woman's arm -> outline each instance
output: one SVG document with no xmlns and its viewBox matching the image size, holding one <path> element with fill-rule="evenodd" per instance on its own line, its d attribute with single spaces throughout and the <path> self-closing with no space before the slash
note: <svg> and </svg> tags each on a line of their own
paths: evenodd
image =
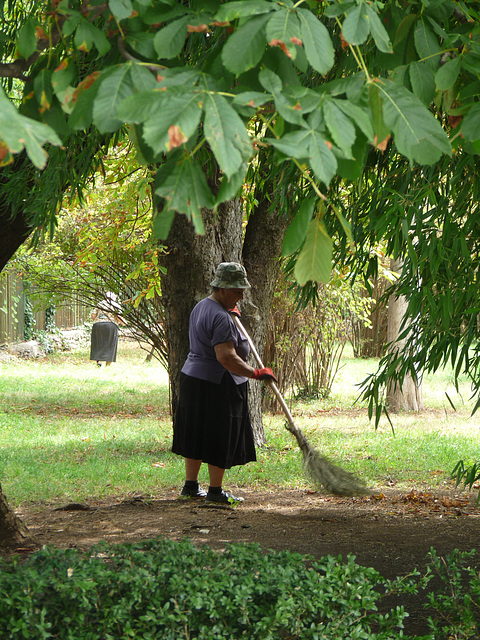
<svg viewBox="0 0 480 640">
<path fill-rule="evenodd" d="M 216 357 L 219 362 L 229 371 L 235 375 L 244 376 L 249 378 L 253 378 L 255 373 L 255 369 L 242 360 L 238 355 L 235 350 L 233 341 L 230 341 L 218 344 L 214 346 Z"/>
</svg>

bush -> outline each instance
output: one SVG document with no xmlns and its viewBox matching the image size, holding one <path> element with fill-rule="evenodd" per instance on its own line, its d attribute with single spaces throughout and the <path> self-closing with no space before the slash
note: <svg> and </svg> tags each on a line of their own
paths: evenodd
<svg viewBox="0 0 480 640">
<path fill-rule="evenodd" d="M 476 551 L 461 552 L 457 549 L 445 558 L 439 557 L 433 548 L 429 553 L 430 565 L 426 578 L 428 582 L 432 577 L 440 578 L 442 583 L 440 588 L 427 594 L 428 603 L 426 607 L 434 610 L 434 614 L 429 617 L 429 625 L 433 633 L 432 640 L 442 639 L 463 640 L 480 638 L 480 571 L 470 563 Z"/>
<path fill-rule="evenodd" d="M 268 640 L 405 640 L 412 638 L 427 640 L 479 639 L 480 635 L 480 572 L 469 565 L 474 551 L 467 553 L 456 550 L 445 558 L 439 558 L 432 548 L 430 555 L 430 565 L 424 577 L 418 579 L 418 571 L 407 577 L 385 581 L 375 569 L 358 566 L 350 554 L 346 561 L 330 556 L 317 560 L 288 551 L 263 553 L 258 545 L 231 545 L 221 554 L 207 547 L 198 548 L 188 541 L 177 542 L 157 539 L 130 545 L 97 545 L 87 552 L 46 547 L 25 561 L 16 558 L 0 561 L 0 638 L 44 640 L 51 638 L 62 640 L 195 640 L 241 639 Z M 423 588 L 428 588 L 433 577 L 441 578 L 442 586 L 438 592 L 429 591 L 425 608 L 433 610 L 427 621 L 433 634 L 419 637 L 403 635 L 403 620 L 409 615 L 401 605 L 381 615 L 378 611 L 385 595 L 417 594 Z"/>
<path fill-rule="evenodd" d="M 358 566 L 350 555 L 345 563 L 330 556 L 317 561 L 288 551 L 262 553 L 258 545 L 231 545 L 222 554 L 205 547 L 198 549 L 188 541 L 178 542 L 153 540 L 131 545 L 98 545 L 87 553 L 46 547 L 22 563 L 17 558 L 0 563 L 0 637 L 10 639 L 124 640 L 128 639 L 157 640 L 243 638 L 255 639 L 384 640 L 402 637 L 402 622 L 406 614 L 401 606 L 385 615 L 377 613 L 377 603 L 388 589 L 412 589 L 409 580 L 385 582 L 374 569 Z"/>
</svg>

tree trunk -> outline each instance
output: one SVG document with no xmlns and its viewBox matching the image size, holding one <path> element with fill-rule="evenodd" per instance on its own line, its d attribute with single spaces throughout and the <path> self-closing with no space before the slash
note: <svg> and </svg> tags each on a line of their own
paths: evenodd
<svg viewBox="0 0 480 640">
<path fill-rule="evenodd" d="M 31 228 L 27 222 L 26 217 L 19 214 L 13 217 L 11 209 L 3 198 L 0 204 L 0 227 L 1 231 L 0 254 L 0 273 L 17 250 L 25 241 L 31 233 Z M 0 485 L 0 546 L 14 546 L 26 542 L 29 538 L 27 529 L 21 521 L 10 508 Z"/>
<path fill-rule="evenodd" d="M 289 221 L 286 217 L 280 218 L 276 212 L 269 213 L 269 203 L 266 199 L 261 201 L 254 212 L 250 215 L 243 242 L 243 215 L 240 198 L 220 205 L 216 217 L 207 211 L 203 216 L 205 231 L 203 236 L 196 235 L 192 225 L 184 215 L 176 215 L 167 242 L 167 252 L 162 259 L 162 264 L 166 269 L 161 281 L 165 318 L 165 332 L 167 344 L 172 408 L 176 405 L 178 396 L 180 372 L 189 350 L 188 333 L 189 316 L 195 304 L 209 293 L 216 266 L 221 262 L 243 262 L 252 288 L 246 292 L 244 302 L 241 306 L 242 320 L 261 355 L 264 349 L 267 323 L 279 268 L 279 261 L 284 234 Z M 265 443 L 262 419 L 261 402 L 262 385 L 255 381 L 250 384 L 249 404 L 256 445 L 261 445 Z"/>
<path fill-rule="evenodd" d="M 201 236 L 196 234 L 192 224 L 184 215 L 176 215 L 167 240 L 167 252 L 161 259 L 162 265 L 166 270 L 161 279 L 162 299 L 164 308 L 165 334 L 168 347 L 168 359 L 172 408 L 176 406 L 178 396 L 180 372 L 189 351 L 188 326 L 190 313 L 197 302 L 209 294 L 216 266 L 221 262 L 241 261 L 242 233 L 242 214 L 240 200 L 233 200 L 219 206 L 215 221 L 211 212 L 206 211 L 203 216 L 205 234 Z"/>
<path fill-rule="evenodd" d="M 276 211 L 270 211 L 271 205 L 269 200 L 264 197 L 249 218 L 244 241 L 242 254 L 243 260 L 252 288 L 245 297 L 245 302 L 242 309 L 242 322 L 253 341 L 261 358 L 264 358 L 267 330 L 270 312 L 281 263 L 280 259 L 284 235 L 291 218 L 286 216 L 279 216 Z M 262 425 L 262 395 L 266 390 L 265 385 L 252 382 L 250 386 L 250 399 L 249 409 L 253 425 Z M 265 444 L 265 438 L 262 426 L 261 433 L 256 433 L 256 444 Z M 251 360 L 252 367 L 257 365 Z M 263 362 L 267 366 L 271 363 Z"/>
<path fill-rule="evenodd" d="M 416 381 L 409 373 L 405 377 L 401 386 L 397 383 L 393 382 L 387 387 L 387 402 L 389 410 L 393 412 L 398 412 L 402 410 L 409 411 L 423 411 L 423 399 L 421 381 L 420 383 L 417 377 Z M 389 349 L 401 354 L 404 349 L 406 340 L 397 341 L 400 331 L 401 324 L 407 308 L 407 302 L 404 296 L 391 296 L 388 305 L 388 318 L 387 341 L 390 345 Z M 397 273 L 401 272 L 402 266 L 402 262 L 397 260 L 392 260 L 391 267 L 392 271 Z"/>
<path fill-rule="evenodd" d="M 375 304 L 370 314 L 370 318 L 371 326 L 367 327 L 363 322 L 358 321 L 354 321 L 353 326 L 353 340 L 354 356 L 361 358 L 381 358 L 384 354 L 387 337 L 388 314 L 384 302 L 380 303 L 381 298 L 385 292 L 387 285 L 387 280 L 384 278 L 377 278 L 373 284 L 373 290 L 371 296 L 375 302 Z M 368 296 L 367 290 L 362 290 L 361 296 Z"/>
<path fill-rule="evenodd" d="M 0 547 L 11 547 L 26 543 L 31 544 L 32 541 L 29 535 L 28 529 L 26 527 L 10 508 L 0 485 Z"/>
<path fill-rule="evenodd" d="M 20 213 L 14 216 L 9 205 L 4 201 L 0 201 L 0 227 L 1 231 L 0 254 L 0 273 L 20 246 L 24 243 L 32 231 L 31 227 L 28 223 L 26 217 Z"/>
</svg>

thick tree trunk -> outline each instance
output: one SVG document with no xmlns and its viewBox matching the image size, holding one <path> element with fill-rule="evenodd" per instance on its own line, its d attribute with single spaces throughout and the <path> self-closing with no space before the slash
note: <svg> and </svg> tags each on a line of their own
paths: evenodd
<svg viewBox="0 0 480 640">
<path fill-rule="evenodd" d="M 0 200 L 0 273 L 17 250 L 28 237 L 31 232 L 31 228 L 27 222 L 26 217 L 19 215 L 13 217 L 10 207 L 4 202 Z M 14 546 L 20 543 L 25 543 L 29 538 L 28 530 L 21 521 L 10 508 L 0 485 L 0 546 Z"/>
<path fill-rule="evenodd" d="M 243 260 L 252 289 L 245 297 L 245 302 L 242 309 L 242 321 L 263 360 L 268 322 L 276 285 L 281 264 L 280 259 L 285 231 L 290 221 L 290 217 L 278 215 L 276 211 L 270 211 L 271 203 L 265 198 L 259 202 L 254 212 L 250 215 L 245 235 L 242 254 Z M 254 425 L 262 424 L 262 406 L 261 399 L 266 390 L 265 385 L 253 382 L 250 386 L 250 414 Z M 261 434 L 257 433 L 257 444 L 264 444 L 265 440 L 262 427 Z M 252 367 L 257 365 L 251 360 Z M 264 362 L 266 367 L 271 363 Z"/>
<path fill-rule="evenodd" d="M 392 382 L 387 389 L 387 402 L 389 410 L 393 412 L 398 412 L 402 410 L 411 411 L 423 411 L 423 398 L 421 382 L 408 374 L 405 377 L 401 386 L 397 383 Z M 388 305 L 388 318 L 387 341 L 391 345 L 390 348 L 397 352 L 402 353 L 406 340 L 397 341 L 400 331 L 400 327 L 407 308 L 407 300 L 402 296 L 391 296 Z M 393 272 L 399 273 L 403 267 L 401 261 L 392 261 L 391 268 Z"/>
<path fill-rule="evenodd" d="M 166 272 L 162 277 L 162 297 L 165 313 L 165 333 L 167 342 L 172 408 L 177 403 L 180 372 L 189 350 L 188 335 L 188 321 L 193 306 L 210 292 L 210 286 L 216 266 L 221 262 L 237 261 L 244 264 L 252 289 L 247 291 L 242 306 L 242 321 L 255 343 L 261 355 L 264 349 L 268 316 L 278 274 L 282 243 L 288 220 L 268 211 L 270 202 L 262 201 L 250 216 L 243 241 L 243 217 L 240 199 L 220 205 L 215 220 L 208 210 L 204 215 L 205 234 L 201 236 L 196 235 L 192 224 L 182 215 L 176 216 L 168 238 L 166 255 L 161 259 Z M 262 421 L 261 402 L 262 385 L 253 381 L 250 385 L 249 403 L 256 445 L 264 444 L 265 440 Z"/>
<path fill-rule="evenodd" d="M 20 246 L 24 243 L 32 231 L 31 227 L 28 223 L 26 217 L 20 214 L 20 213 L 13 217 L 11 209 L 6 202 L 0 201 L 0 273 Z"/>
<path fill-rule="evenodd" d="M 0 485 L 0 547 L 11 547 L 26 543 L 31 544 L 32 541 L 29 535 L 28 529 L 26 527 L 10 508 Z"/>
<path fill-rule="evenodd" d="M 234 200 L 220 206 L 215 221 L 211 212 L 206 211 L 203 216 L 205 234 L 201 236 L 196 234 L 190 221 L 184 215 L 176 215 L 167 242 L 167 253 L 162 258 L 162 264 L 166 270 L 161 279 L 166 341 L 168 346 L 168 358 L 172 408 L 177 403 L 180 372 L 189 350 L 188 331 L 189 316 L 196 303 L 211 292 L 210 283 L 213 279 L 216 266 L 221 262 L 241 261 L 242 233 L 242 215 L 240 201 Z"/>
<path fill-rule="evenodd" d="M 365 326 L 363 322 L 358 321 L 354 321 L 353 326 L 353 344 L 355 357 L 366 358 L 381 358 L 384 354 L 387 337 L 388 314 L 384 302 L 380 303 L 381 298 L 385 292 L 387 285 L 387 280 L 384 278 L 379 278 L 374 281 L 372 294 L 371 296 L 376 303 L 370 314 L 370 326 Z M 364 296 L 369 296 L 366 290 L 361 294 Z"/>
</svg>

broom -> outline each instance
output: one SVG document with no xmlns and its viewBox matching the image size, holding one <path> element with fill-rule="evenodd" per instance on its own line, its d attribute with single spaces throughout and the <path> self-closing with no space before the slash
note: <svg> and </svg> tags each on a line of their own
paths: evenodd
<svg viewBox="0 0 480 640">
<path fill-rule="evenodd" d="M 302 431 L 296 426 L 290 411 L 284 399 L 274 381 L 266 380 L 266 382 L 278 400 L 287 418 L 286 428 L 294 435 L 303 454 L 305 470 L 315 486 L 323 486 L 330 494 L 345 496 L 370 493 L 365 484 L 351 473 L 334 464 L 326 457 L 322 455 L 315 449 L 311 447 Z M 244 328 L 238 316 L 233 314 L 234 320 L 238 328 L 247 340 L 258 366 L 264 368 L 259 355 L 250 337 Z"/>
</svg>

